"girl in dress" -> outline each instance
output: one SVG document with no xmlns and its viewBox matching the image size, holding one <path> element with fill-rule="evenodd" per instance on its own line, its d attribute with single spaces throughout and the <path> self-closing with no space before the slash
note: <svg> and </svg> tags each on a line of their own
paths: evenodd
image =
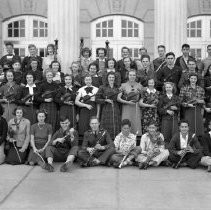
<svg viewBox="0 0 211 210">
<path fill-rule="evenodd" d="M 50 67 L 53 73 L 53 81 L 60 85 L 64 85 L 64 74 L 65 73 L 61 72 L 61 66 L 59 62 L 57 61 L 53 61 L 50 65 Z"/>
<path fill-rule="evenodd" d="M 25 163 L 27 154 L 27 149 L 29 144 L 30 138 L 30 121 L 27 119 L 23 117 L 23 108 L 21 107 L 17 107 L 14 111 L 15 113 L 15 117 L 11 119 L 8 123 L 8 136 L 9 148 L 7 148 L 7 153 L 5 161 L 6 163 L 14 165 L 21 164 Z"/>
<path fill-rule="evenodd" d="M 110 136 L 114 140 L 116 136 L 120 131 L 120 121 L 121 123 L 120 114 L 120 110 L 119 105 L 117 101 L 117 98 L 119 91 L 116 85 L 115 80 L 115 73 L 111 72 L 110 71 L 107 75 L 107 84 L 100 87 L 97 93 L 96 98 L 96 102 L 102 105 L 101 120 L 101 127 L 109 132 Z"/>
<path fill-rule="evenodd" d="M 99 105 L 98 107 L 95 101 L 95 96 L 98 90 L 98 88 L 92 85 L 92 77 L 88 75 L 86 77 L 85 75 L 84 81 L 86 85 L 78 90 L 78 93 L 76 97 L 75 104 L 80 107 L 79 116 L 79 124 L 78 122 L 79 129 L 78 129 L 80 137 L 81 136 L 83 136 L 85 131 L 87 131 L 89 128 L 89 124 L 91 116 L 96 116 L 96 114 L 99 118 Z"/>
<path fill-rule="evenodd" d="M 131 131 L 134 133 L 138 132 L 137 133 L 138 136 L 141 136 L 142 132 L 141 123 L 141 111 L 138 102 L 140 100 L 140 96 L 143 89 L 142 85 L 136 82 L 136 71 L 134 70 L 130 70 L 128 76 L 129 78 L 128 82 L 122 84 L 120 88 L 120 92 L 121 91 L 118 95 L 118 100 L 121 104 L 122 102 L 122 119 L 129 119 L 131 122 Z"/>
<path fill-rule="evenodd" d="M 142 96 L 139 102 L 139 104 L 142 108 L 142 127 L 143 133 L 145 133 L 149 130 L 148 129 L 149 124 L 153 122 L 157 127 L 159 124 L 159 119 L 157 111 L 157 106 L 159 99 L 159 93 L 155 88 L 155 82 L 153 78 L 150 79 L 148 79 L 148 85 L 147 89 L 143 91 Z"/>
<path fill-rule="evenodd" d="M 50 141 L 52 136 L 52 127 L 50 124 L 46 123 L 45 124 L 46 114 L 44 110 L 40 110 L 38 111 L 37 112 L 37 120 L 38 122 L 32 125 L 31 128 L 30 135 L 31 133 L 31 137 L 30 144 L 31 142 L 31 147 L 28 158 L 28 162 L 30 165 L 34 165 L 38 163 L 40 164 L 40 157 L 35 153 L 39 153 L 44 159 L 44 152 Z"/>
</svg>

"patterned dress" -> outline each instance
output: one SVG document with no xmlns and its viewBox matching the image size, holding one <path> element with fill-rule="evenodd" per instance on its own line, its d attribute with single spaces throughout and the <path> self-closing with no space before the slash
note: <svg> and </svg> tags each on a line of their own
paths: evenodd
<svg viewBox="0 0 211 210">
<path fill-rule="evenodd" d="M 195 89 L 190 86 L 186 86 L 188 87 L 184 87 L 180 90 L 180 94 L 179 96 L 183 106 L 184 106 L 184 118 L 189 121 L 189 124 L 190 130 L 192 133 L 196 133 L 197 136 L 202 136 L 204 133 L 204 129 L 202 113 L 201 112 L 202 108 L 202 104 L 196 104 L 195 107 L 188 107 L 183 103 L 187 103 L 191 101 L 191 100 L 198 99 L 203 100 L 204 98 L 205 93 L 203 88 L 202 88 L 198 86 L 197 85 Z"/>
<path fill-rule="evenodd" d="M 142 107 L 142 125 L 143 133 L 146 133 L 147 131 L 147 127 L 148 127 L 150 123 L 155 123 L 156 126 L 160 125 L 159 124 L 159 118 L 157 112 L 157 108 Z M 142 94 L 143 103 L 152 105 L 153 104 L 157 106 L 159 98 L 159 92 L 154 89 L 151 93 L 149 89 L 146 89 Z"/>
<path fill-rule="evenodd" d="M 120 121 L 121 123 L 120 114 L 120 110 L 119 105 L 117 101 L 117 96 L 119 92 L 118 88 L 114 87 L 114 88 L 109 87 L 111 86 L 101 86 L 98 91 L 97 95 L 96 96 L 96 102 L 100 104 L 101 104 L 101 111 L 102 109 L 101 116 L 101 127 L 106 130 L 107 130 L 113 140 L 114 140 L 116 136 L 120 131 Z M 105 102 L 105 99 L 109 99 L 113 100 L 113 105 L 109 103 Z"/>
</svg>

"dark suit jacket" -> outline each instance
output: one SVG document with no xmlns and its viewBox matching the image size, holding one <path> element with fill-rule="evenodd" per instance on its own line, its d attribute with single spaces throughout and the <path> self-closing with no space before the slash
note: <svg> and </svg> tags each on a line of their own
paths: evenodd
<svg viewBox="0 0 211 210">
<path fill-rule="evenodd" d="M 168 148 L 170 153 L 176 154 L 177 156 L 177 152 L 181 150 L 180 141 L 180 132 L 177 133 L 173 136 L 171 140 Z M 195 154 L 200 153 L 201 153 L 201 146 L 196 136 L 192 139 L 193 133 L 189 133 L 188 138 L 188 145 L 190 142 L 190 145 L 193 149 Z"/>
<path fill-rule="evenodd" d="M 176 60 L 175 65 L 179 67 L 183 70 L 188 69 L 188 67 L 183 57 L 184 56 L 179 56 Z M 192 56 L 189 56 L 189 58 L 195 60 Z"/>
<path fill-rule="evenodd" d="M 206 133 L 200 140 L 200 142 L 203 148 L 203 155 L 207 156 L 211 156 L 211 138 L 209 133 Z"/>
<path fill-rule="evenodd" d="M 99 132 L 96 137 L 93 132 L 91 130 L 87 131 L 84 133 L 84 137 L 82 145 L 82 148 L 85 149 L 88 147 L 95 147 L 95 146 L 100 138 L 99 144 L 102 146 L 105 146 L 107 148 L 114 147 L 114 144 L 109 134 L 106 130 L 102 129 L 101 128 Z M 105 134 L 103 136 L 103 134 L 105 130 Z"/>
</svg>

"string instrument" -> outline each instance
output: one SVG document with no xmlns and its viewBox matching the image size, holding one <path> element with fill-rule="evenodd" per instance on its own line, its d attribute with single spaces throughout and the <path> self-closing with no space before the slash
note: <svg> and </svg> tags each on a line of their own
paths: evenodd
<svg viewBox="0 0 211 210">
<path fill-rule="evenodd" d="M 112 92 L 112 91 L 107 93 L 107 95 L 105 97 L 106 99 L 115 100 L 115 98 L 119 93 L 124 92 L 122 90 L 120 91 L 115 92 L 117 93 Z"/>
<path fill-rule="evenodd" d="M 78 87 L 79 87 L 83 86 L 76 80 L 74 80 L 74 85 Z"/>
<path fill-rule="evenodd" d="M 150 94 L 148 98 L 147 99 L 146 103 L 152 105 L 157 105 L 159 101 L 158 97 L 154 94 Z"/>
<path fill-rule="evenodd" d="M 8 99 L 6 100 L 10 103 L 14 101 L 15 101 L 15 93 L 8 93 L 10 94 L 6 94 L 3 98 Z"/>
<path fill-rule="evenodd" d="M 130 101 L 135 103 L 136 102 L 139 100 L 139 97 L 136 97 L 140 95 L 141 91 L 142 90 L 137 89 L 137 92 L 133 92 L 135 91 L 128 93 L 123 92 L 122 99 L 126 101 Z"/>
<path fill-rule="evenodd" d="M 191 138 L 191 139 L 188 143 L 186 148 L 183 150 L 185 150 L 184 154 L 183 154 L 178 162 L 175 166 L 174 168 L 177 169 L 184 158 L 185 156 L 188 152 L 189 146 L 190 148 L 190 143 L 193 141 L 196 134 L 194 133 Z"/>
<path fill-rule="evenodd" d="M 44 92 L 41 96 L 43 99 L 47 99 L 52 98 L 54 93 L 55 93 L 61 89 L 61 87 L 57 88 L 59 89 L 52 90 L 48 90 Z"/>
<path fill-rule="evenodd" d="M 199 104 L 198 100 L 202 100 L 204 99 L 194 98 L 190 100 L 185 103 L 195 105 L 201 105 L 205 103 L 203 101 L 202 103 L 200 102 Z"/>
<path fill-rule="evenodd" d="M 67 92 L 66 94 L 65 92 L 65 94 L 61 96 L 60 100 L 63 102 L 68 102 L 73 101 L 72 93 Z"/>
<path fill-rule="evenodd" d="M 63 137 L 64 141 L 63 143 L 59 142 L 56 142 L 56 147 L 62 147 L 65 141 L 67 141 L 70 137 L 72 142 L 74 139 L 74 133 L 75 129 L 73 128 L 72 128 L 70 129 L 67 131 L 66 130 L 66 135 Z"/>
<path fill-rule="evenodd" d="M 170 108 L 172 106 L 176 106 L 180 104 L 180 102 L 178 101 L 173 100 L 171 101 L 164 106 L 163 108 L 166 110 Z"/>
</svg>

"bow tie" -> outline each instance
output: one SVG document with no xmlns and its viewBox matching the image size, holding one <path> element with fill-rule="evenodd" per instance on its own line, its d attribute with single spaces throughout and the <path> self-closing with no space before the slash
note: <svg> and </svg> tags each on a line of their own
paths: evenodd
<svg viewBox="0 0 211 210">
<path fill-rule="evenodd" d="M 86 87 L 85 90 L 87 94 L 90 93 L 92 93 L 93 87 Z"/>
</svg>

